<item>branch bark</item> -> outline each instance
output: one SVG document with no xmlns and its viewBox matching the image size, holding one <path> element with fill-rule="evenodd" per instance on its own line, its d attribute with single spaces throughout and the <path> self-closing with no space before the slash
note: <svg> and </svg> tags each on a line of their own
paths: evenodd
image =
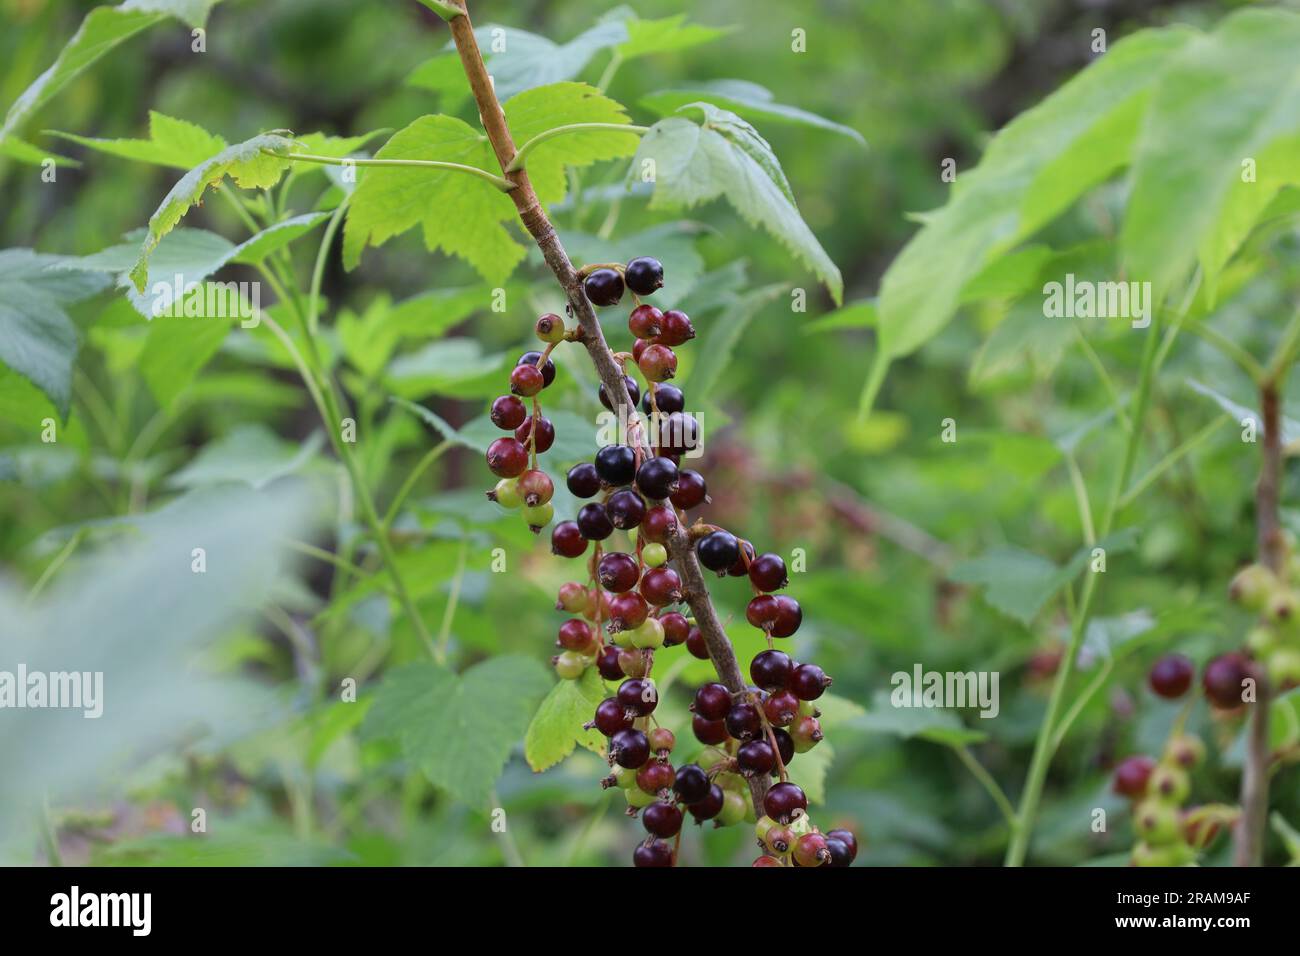
<svg viewBox="0 0 1300 956">
<path fill-rule="evenodd" d="M 1271 697 L 1265 673 L 1257 674 L 1257 691 L 1250 718 L 1240 794 L 1242 814 L 1235 832 L 1235 862 L 1237 866 L 1261 866 L 1265 829 L 1268 813 L 1269 768 L 1271 757 L 1269 742 L 1269 716 Z M 1263 435 L 1261 468 L 1256 490 L 1256 516 L 1257 552 L 1259 561 L 1279 576 L 1284 573 L 1285 547 L 1279 516 L 1280 487 L 1283 455 L 1281 426 L 1280 386 L 1274 377 L 1261 384 L 1260 392 Z"/>
<path fill-rule="evenodd" d="M 641 445 L 645 431 L 634 424 L 640 421 L 635 405 L 630 400 L 621 370 L 606 342 L 594 308 L 583 293 L 582 282 L 529 181 L 526 167 L 511 171 L 517 150 L 478 47 L 465 0 L 450 0 L 462 13 L 448 21 L 453 40 L 481 117 L 483 127 L 505 177 L 515 185 L 509 194 L 524 226 L 537 245 L 554 276 L 564 290 L 573 315 L 579 323 L 583 343 L 597 371 L 615 414 L 629 425 L 629 434 Z M 747 687 L 733 650 L 712 603 L 696 556 L 685 528 L 680 526 L 669 541 L 669 550 L 682 578 L 686 599 L 705 641 L 719 679 L 734 695 Z M 763 774 L 750 778 L 750 788 L 756 814 L 763 816 L 763 799 L 770 783 Z"/>
</svg>

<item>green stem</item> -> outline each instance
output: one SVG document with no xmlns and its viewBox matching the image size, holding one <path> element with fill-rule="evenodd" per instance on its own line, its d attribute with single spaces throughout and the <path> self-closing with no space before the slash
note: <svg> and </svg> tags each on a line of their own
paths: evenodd
<svg viewBox="0 0 1300 956">
<path fill-rule="evenodd" d="M 607 91 L 623 61 L 623 57 L 616 48 L 611 59 L 602 73 L 597 83 L 597 88 L 603 93 Z"/>
<path fill-rule="evenodd" d="M 365 569 L 346 559 L 334 553 L 307 543 L 294 540 L 285 540 L 284 544 L 291 549 L 305 555 L 325 562 L 362 578 L 370 577 L 370 573 Z M 394 593 L 391 587 L 381 582 L 381 587 L 390 593 Z"/>
<path fill-rule="evenodd" d="M 514 183 L 503 177 L 477 167 L 457 163 L 429 160 L 403 159 L 362 159 L 340 158 L 301 153 L 277 153 L 267 150 L 269 154 L 283 159 L 341 166 L 428 168 L 467 173 L 490 183 L 500 191 L 508 192 L 516 188 Z"/>
<path fill-rule="evenodd" d="M 1083 691 L 1076 699 L 1069 710 L 1062 719 L 1053 739 L 1053 749 L 1058 749 L 1072 725 L 1095 694 L 1104 684 L 1113 668 L 1113 660 L 1107 659 Z"/>
<path fill-rule="evenodd" d="M 1092 345 L 1088 342 L 1084 333 L 1080 326 L 1076 323 L 1074 328 L 1083 352 L 1106 391 L 1116 411 L 1117 416 L 1126 431 L 1131 430 L 1131 425 L 1117 389 Z"/>
<path fill-rule="evenodd" d="M 463 15 L 463 11 L 451 3 L 442 2 L 442 0 L 420 0 L 421 3 L 434 12 L 445 21 L 449 21 L 456 17 Z"/>
<path fill-rule="evenodd" d="M 1261 382 L 1270 383 L 1276 382 L 1283 376 L 1294 360 L 1296 351 L 1300 344 L 1300 310 L 1293 314 L 1280 339 L 1264 372 Z"/>
<path fill-rule="evenodd" d="M 84 530 L 78 529 L 69 539 L 42 573 L 29 592 L 26 598 L 28 604 L 32 603 L 42 592 L 48 583 L 74 552 L 84 537 Z"/>
<path fill-rule="evenodd" d="M 985 789 L 998 807 L 1009 826 L 1014 831 L 1017 827 L 1017 820 L 1014 808 L 1002 789 L 983 766 L 979 762 L 964 744 L 953 748 L 955 753 L 975 778 Z"/>
<path fill-rule="evenodd" d="M 468 538 L 462 538 L 455 571 L 451 583 L 448 602 L 444 611 L 434 652 L 436 661 L 440 664 L 445 664 L 447 648 L 449 643 L 452 625 L 459 601 L 466 569 L 468 546 Z"/>
<path fill-rule="evenodd" d="M 1134 500 L 1164 473 L 1202 444 L 1226 423 L 1224 419 L 1216 418 L 1176 448 L 1172 450 L 1129 488 L 1120 498 L 1119 506 L 1121 510 Z"/>
<path fill-rule="evenodd" d="M 385 532 L 390 529 L 401 507 L 419 479 L 433 463 L 437 461 L 453 444 L 449 441 L 444 441 L 429 450 L 409 473 L 390 504 L 382 523 Z"/>
<path fill-rule="evenodd" d="M 859 422 L 865 422 L 869 417 L 890 365 L 890 360 L 882 349 L 876 353 L 859 401 Z"/>
<path fill-rule="evenodd" d="M 1225 355 L 1236 362 L 1250 377 L 1254 383 L 1259 384 L 1264 380 L 1266 373 L 1263 367 L 1250 353 L 1227 337 L 1205 324 L 1194 322 L 1188 326 L 1189 331 L 1213 346 Z"/>
<path fill-rule="evenodd" d="M 1096 536 L 1091 509 L 1085 482 L 1076 460 L 1073 454 L 1066 453 L 1065 460 L 1072 487 L 1075 495 L 1085 542 L 1090 547 L 1096 543 Z"/>
<path fill-rule="evenodd" d="M 307 314 L 307 325 L 310 334 L 315 335 L 318 328 L 320 290 L 323 280 L 323 275 L 328 257 L 328 253 L 348 205 L 350 195 L 345 195 L 328 222 L 317 253 L 310 284 Z"/>
<path fill-rule="evenodd" d="M 514 172 L 524 167 L 527 154 L 539 145 L 553 138 L 571 133 L 577 133 L 593 131 L 609 131 L 642 135 L 649 131 L 650 127 L 612 123 L 575 123 L 552 128 L 534 136 L 517 149 L 514 157 L 504 170 L 508 173 Z"/>
</svg>

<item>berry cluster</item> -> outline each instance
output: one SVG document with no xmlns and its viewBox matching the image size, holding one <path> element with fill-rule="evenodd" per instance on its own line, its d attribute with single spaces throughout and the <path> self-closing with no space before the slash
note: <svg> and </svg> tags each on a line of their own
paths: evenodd
<svg viewBox="0 0 1300 956">
<path fill-rule="evenodd" d="M 560 587 L 556 608 L 572 615 L 559 629 L 555 670 L 562 679 L 577 679 L 592 665 L 605 681 L 618 682 L 617 691 L 599 704 L 590 724 L 607 738 L 607 758 L 614 771 L 601 783 L 623 789 L 631 816 L 639 815 L 649 836 L 634 852 L 635 866 L 673 866 L 685 815 L 720 826 L 756 821 L 764 854 L 755 865 L 848 865 L 857 854 L 857 840 L 846 830 L 819 833 L 807 816 L 804 791 L 787 780 L 786 764 L 823 739 L 814 702 L 831 682 L 819 666 L 794 661 L 772 641 L 793 635 L 803 619 L 799 604 L 789 596 L 772 594 L 787 585 L 786 565 L 776 553 L 756 555 L 752 545 L 715 526 L 698 524 L 687 531 L 685 514 L 709 500 L 703 476 L 680 465 L 683 454 L 699 445 L 699 422 L 686 412 L 683 391 L 668 383 L 678 367 L 674 349 L 695 337 L 690 319 L 678 310 L 662 311 L 639 300 L 663 286 L 663 268 L 656 260 L 643 256 L 623 265 L 595 265 L 582 271 L 584 293 L 595 306 L 614 306 L 629 289 L 635 301 L 627 322 L 634 341 L 632 351 L 615 353 L 631 402 L 646 414 L 626 423 L 628 443 L 608 445 L 567 473 L 566 486 L 574 496 L 587 501 L 572 520 L 560 521 L 551 532 L 552 552 L 570 559 L 589 555 L 586 584 L 574 580 Z M 685 611 L 682 579 L 669 562 L 673 541 L 693 541 L 701 564 L 723 576 L 749 577 L 755 593 L 746 618 L 766 634 L 769 646 L 750 662 L 751 686 L 734 693 L 719 682 L 699 687 L 692 706 L 694 735 L 706 747 L 694 762 L 673 767 L 674 734 L 657 722 L 658 691 L 652 674 L 657 650 L 684 644 L 697 659 L 710 659 L 705 637 Z M 493 443 L 488 452 L 489 467 L 502 479 L 488 496 L 508 507 L 522 505 L 535 532 L 550 521 L 551 480 L 536 467 L 536 455 L 550 447 L 554 434 L 535 397 L 555 378 L 550 353 L 555 343 L 572 338 L 557 315 L 545 315 L 535 327 L 547 350 L 523 355 L 511 376 L 511 393 L 494 401 L 491 420 L 516 434 Z M 766 794 L 763 817 L 757 820 L 747 793 L 756 774 L 780 778 Z M 611 412 L 616 406 L 602 384 L 597 397 Z M 645 381 L 645 394 L 627 370 L 631 363 Z M 530 419 L 517 395 L 534 401 Z M 627 550 L 609 546 L 622 531 Z"/>
<path fill-rule="evenodd" d="M 1300 556 L 1292 556 L 1287 562 L 1284 580 L 1262 564 L 1252 564 L 1239 571 L 1230 583 L 1229 596 L 1246 609 L 1260 615 L 1257 624 L 1248 635 L 1247 648 L 1254 659 L 1262 663 L 1271 686 L 1278 691 L 1300 685 Z M 1235 707 L 1241 704 L 1241 680 L 1253 675 L 1251 661 L 1241 653 L 1228 655 L 1207 667 L 1205 677 L 1207 694 L 1211 692 L 1211 681 L 1224 691 L 1222 707 Z M 1234 699 L 1233 704 L 1226 703 L 1229 697 Z"/>
<path fill-rule="evenodd" d="M 1221 825 L 1236 816 L 1234 809 L 1218 805 L 1184 807 L 1191 791 L 1190 772 L 1204 761 L 1206 749 L 1200 738 L 1184 730 L 1190 703 L 1176 722 L 1159 761 L 1145 755 L 1130 756 L 1118 764 L 1114 773 L 1112 787 L 1114 792 L 1132 801 L 1134 827 L 1139 840 L 1132 852 L 1131 863 L 1137 866 L 1179 866 L 1194 862 L 1197 852 L 1205 848 L 1218 835 Z M 1148 675 L 1148 684 L 1157 696 L 1171 700 L 1183 697 L 1191 687 L 1195 676 L 1195 666 L 1183 655 L 1171 654 L 1156 660 Z M 1219 704 L 1206 683 L 1207 696 L 1213 704 Z M 1236 705 L 1240 705 L 1240 687 L 1233 692 Z"/>
</svg>

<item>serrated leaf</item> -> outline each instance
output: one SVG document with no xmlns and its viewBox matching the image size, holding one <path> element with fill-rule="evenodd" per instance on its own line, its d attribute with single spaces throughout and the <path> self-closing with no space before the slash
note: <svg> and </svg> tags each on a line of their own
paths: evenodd
<svg viewBox="0 0 1300 956">
<path fill-rule="evenodd" d="M 759 310 L 776 299 L 789 288 L 784 283 L 757 288 L 737 298 L 733 306 L 727 310 L 725 320 L 711 323 L 701 337 L 700 345 L 696 352 L 698 357 L 683 387 L 689 388 L 693 401 L 712 400 L 714 390 L 720 380 L 745 329 Z"/>
<path fill-rule="evenodd" d="M 761 85 L 738 79 L 722 79 L 690 86 L 659 91 L 641 98 L 640 104 L 662 116 L 670 114 L 693 102 L 706 102 L 739 115 L 750 121 L 821 129 L 845 136 L 864 146 L 867 141 L 857 130 L 800 108 L 775 102 L 773 93 Z"/>
<path fill-rule="evenodd" d="M 170 17 L 176 17 L 195 27 L 203 27 L 209 10 L 220 0 L 128 0 L 120 5 L 96 7 L 87 14 L 76 32 L 60 52 L 54 63 L 29 86 L 11 106 L 0 129 L 0 142 L 9 139 L 23 122 L 68 83 L 108 52 L 133 35 Z"/>
<path fill-rule="evenodd" d="M 177 182 L 150 219 L 148 229 L 136 262 L 128 273 L 137 291 L 143 292 L 148 280 L 149 259 L 158 244 L 202 198 L 209 187 L 221 187 L 228 176 L 242 189 L 269 188 L 277 183 L 291 161 L 280 155 L 295 146 L 295 141 L 278 133 L 266 133 L 227 148 L 193 169 Z"/>
<path fill-rule="evenodd" d="M 617 53 L 624 61 L 661 53 L 676 52 L 711 42 L 734 31 L 734 27 L 710 27 L 705 25 L 686 22 L 686 14 L 678 14 L 658 19 L 641 19 L 630 17 L 624 21 L 627 39 L 616 47 Z"/>
<path fill-rule="evenodd" d="M 364 736 L 397 738 L 407 760 L 421 768 L 431 781 L 465 803 L 480 807 L 487 805 L 490 793 L 512 750 L 527 729 L 536 702 L 548 691 L 549 679 L 544 669 L 530 658 L 508 655 L 485 660 L 458 676 L 428 661 L 408 664 L 387 675 L 361 728 Z"/>
<path fill-rule="evenodd" d="M 101 291 L 107 284 L 106 279 L 96 273 L 71 267 L 75 261 L 64 257 L 40 254 L 24 249 L 0 250 L 0 362 L 25 378 L 43 392 L 66 420 L 71 398 L 72 365 L 78 346 L 77 330 L 64 307 Z"/>
<path fill-rule="evenodd" d="M 787 180 L 773 151 L 752 126 L 735 114 L 706 103 L 695 103 L 681 109 L 704 117 L 701 125 L 678 115 L 657 122 L 643 138 L 633 164 L 634 171 L 646 167 L 642 164 L 653 163 L 656 181 L 649 208 L 656 209 L 690 208 L 718 198 L 726 198 L 746 222 L 765 229 L 821 279 L 838 305 L 842 299 L 842 276 L 800 215 Z"/>
<path fill-rule="evenodd" d="M 224 436 L 208 444 L 185 466 L 171 476 L 168 483 L 171 487 L 192 488 L 208 485 L 240 483 L 259 489 L 280 478 L 300 471 L 313 459 L 323 444 L 324 436 L 317 431 L 304 441 L 285 442 L 262 424 L 238 425 Z"/>
<path fill-rule="evenodd" d="M 151 110 L 149 119 L 150 133 L 149 139 L 97 139 L 59 131 L 48 131 L 53 135 L 103 153 L 135 161 L 183 169 L 191 169 L 218 154 L 228 146 L 222 137 L 208 132 L 196 124 Z"/>
<path fill-rule="evenodd" d="M 541 772 L 560 762 L 579 745 L 597 754 L 604 752 L 604 738 L 596 728 L 585 730 L 582 725 L 591 720 L 597 706 L 607 694 L 604 685 L 596 668 L 587 668 L 578 680 L 560 680 L 542 702 L 528 727 L 525 738 L 525 758 L 534 772 Z"/>
</svg>

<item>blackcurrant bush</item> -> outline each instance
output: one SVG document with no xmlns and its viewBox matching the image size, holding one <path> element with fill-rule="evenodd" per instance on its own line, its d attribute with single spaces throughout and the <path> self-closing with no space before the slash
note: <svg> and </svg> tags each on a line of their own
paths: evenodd
<svg viewBox="0 0 1300 956">
<path fill-rule="evenodd" d="M 584 462 L 576 465 L 568 471 L 566 482 L 567 488 L 575 497 L 583 499 L 591 498 L 599 492 L 601 487 L 599 476 L 593 464 Z"/>
<path fill-rule="evenodd" d="M 670 647 L 679 645 L 685 642 L 689 636 L 690 626 L 687 620 L 682 614 L 675 612 L 669 612 L 660 616 L 659 620 L 664 630 L 665 638 L 664 645 Z"/>
<path fill-rule="evenodd" d="M 613 533 L 614 527 L 603 504 L 591 503 L 582 507 L 577 514 L 576 523 L 583 537 L 589 540 L 603 540 L 607 538 Z"/>
<path fill-rule="evenodd" d="M 759 739 L 747 742 L 740 747 L 737 752 L 737 761 L 740 771 L 746 776 L 770 773 L 775 766 L 776 752 L 768 741 Z"/>
<path fill-rule="evenodd" d="M 515 430 L 516 439 L 527 446 L 530 440 L 536 439 L 536 453 L 542 454 L 548 451 L 554 443 L 555 437 L 555 430 L 553 424 L 547 419 L 543 417 L 537 420 L 536 428 L 534 433 L 532 416 L 528 416 Z"/>
<path fill-rule="evenodd" d="M 832 681 L 819 666 L 812 664 L 802 664 L 791 673 L 789 684 L 789 688 L 800 700 L 809 701 L 819 698 Z"/>
<path fill-rule="evenodd" d="M 640 534 L 647 541 L 654 543 L 666 544 L 671 533 L 677 528 L 678 524 L 676 516 L 671 507 L 660 505 L 648 509 L 640 524 Z"/>
<path fill-rule="evenodd" d="M 1153 758 L 1143 755 L 1127 757 L 1117 765 L 1113 778 L 1112 788 L 1115 793 L 1132 799 L 1140 798 L 1145 795 L 1149 778 L 1156 765 Z"/>
<path fill-rule="evenodd" d="M 631 483 L 636 474 L 635 451 L 626 445 L 606 445 L 598 451 L 595 458 L 595 468 L 602 482 L 610 487 L 619 487 Z"/>
<path fill-rule="evenodd" d="M 843 844 L 848 853 L 848 862 L 851 863 L 855 860 L 858 852 L 858 842 L 856 837 L 850 830 L 840 828 L 828 831 L 825 835 L 828 841 L 835 840 Z"/>
<path fill-rule="evenodd" d="M 596 306 L 606 307 L 615 305 L 621 300 L 624 290 L 624 280 L 618 271 L 608 268 L 601 268 L 593 271 L 587 275 L 584 281 L 584 291 L 588 299 Z"/>
<path fill-rule="evenodd" d="M 613 493 L 606 503 L 606 509 L 614 526 L 624 530 L 637 527 L 641 523 L 646 511 L 645 502 L 637 492 L 626 488 Z"/>
<path fill-rule="evenodd" d="M 720 744 L 726 741 L 728 736 L 725 720 L 707 720 L 696 714 L 692 720 L 692 729 L 697 739 L 702 743 L 711 745 Z"/>
<path fill-rule="evenodd" d="M 646 414 L 652 414 L 656 409 L 665 416 L 674 412 L 681 412 L 684 408 L 684 395 L 680 388 L 670 384 L 660 383 L 654 385 L 642 401 L 642 407 Z M 653 392 L 653 405 L 651 401 L 651 391 Z"/>
<path fill-rule="evenodd" d="M 597 706 L 594 717 L 594 725 L 604 736 L 611 737 L 615 734 L 632 728 L 633 719 L 619 701 L 612 697 L 604 700 Z"/>
<path fill-rule="evenodd" d="M 668 310 L 663 313 L 662 330 L 658 340 L 667 346 L 675 346 L 680 345 L 694 338 L 696 333 L 688 316 L 679 310 Z"/>
<path fill-rule="evenodd" d="M 671 496 L 672 503 L 683 510 L 690 510 L 707 501 L 707 488 L 704 478 L 699 472 L 689 469 L 683 469 L 678 474 L 677 488 Z"/>
<path fill-rule="evenodd" d="M 596 662 L 598 671 L 603 679 L 609 681 L 621 681 L 626 675 L 619 664 L 620 649 L 612 645 L 605 647 L 598 656 Z"/>
<path fill-rule="evenodd" d="M 629 330 L 636 339 L 641 340 L 653 339 L 658 336 L 661 330 L 662 312 L 652 305 L 643 304 L 633 309 L 630 315 L 628 324 Z"/>
<path fill-rule="evenodd" d="M 659 802 L 653 804 L 645 809 L 642 814 L 642 822 L 648 832 L 661 838 L 670 838 L 676 835 L 680 829 L 683 818 L 682 812 L 675 804 Z"/>
<path fill-rule="evenodd" d="M 694 657 L 701 660 L 709 660 L 710 656 L 707 648 L 707 644 L 701 631 L 698 627 L 692 626 L 689 631 L 686 641 L 687 650 Z"/>
<path fill-rule="evenodd" d="M 514 438 L 503 437 L 495 440 L 489 445 L 486 455 L 487 463 L 493 474 L 503 478 L 513 478 L 522 474 L 528 467 L 528 453 L 524 446 Z"/>
<path fill-rule="evenodd" d="M 648 498 L 656 500 L 664 500 L 673 495 L 678 489 L 678 469 L 669 459 L 661 457 L 653 457 L 642 463 L 635 476 L 636 483 L 641 492 Z"/>
<path fill-rule="evenodd" d="M 608 751 L 611 758 L 620 766 L 635 770 L 644 765 L 650 755 L 648 740 L 641 731 L 634 729 L 620 731 L 611 737 Z"/>
<path fill-rule="evenodd" d="M 687 764 L 677 770 L 675 780 L 672 786 L 677 798 L 688 805 L 705 798 L 708 794 L 711 784 L 706 771 L 696 764 Z"/>
<path fill-rule="evenodd" d="M 703 684 L 696 692 L 692 709 L 698 716 L 710 721 L 724 719 L 732 707 L 732 695 L 725 685 L 717 682 Z"/>
<path fill-rule="evenodd" d="M 749 566 L 749 577 L 754 586 L 759 590 L 765 592 L 772 592 L 785 587 L 788 582 L 785 564 L 781 557 L 773 553 L 766 553 L 754 559 Z"/>
<path fill-rule="evenodd" d="M 724 572 L 736 560 L 739 553 L 738 543 L 735 537 L 726 531 L 717 530 L 700 539 L 696 546 L 697 554 L 701 563 L 707 568 L 716 572 Z"/>
<path fill-rule="evenodd" d="M 680 576 L 673 569 L 665 567 L 656 567 L 648 570 L 643 574 L 639 591 L 648 603 L 656 607 L 661 607 L 681 601 L 682 597 Z"/>
<path fill-rule="evenodd" d="M 715 817 L 721 812 L 725 799 L 725 794 L 722 788 L 715 783 L 710 785 L 708 791 L 704 797 L 688 804 L 688 809 L 698 824 Z"/>
<path fill-rule="evenodd" d="M 496 398 L 491 407 L 489 416 L 494 425 L 504 430 L 515 430 L 527 417 L 527 412 L 524 403 L 517 397 L 513 395 L 506 395 Z"/>
<path fill-rule="evenodd" d="M 587 548 L 587 540 L 582 534 L 576 522 L 571 521 L 557 523 L 552 532 L 552 553 L 567 558 L 575 558 L 581 556 Z M 584 590 L 584 607 L 585 605 L 585 588 Z"/>
<path fill-rule="evenodd" d="M 791 724 L 798 715 L 799 705 L 798 698 L 786 688 L 770 694 L 763 703 L 764 713 L 770 723 L 776 727 L 785 727 Z"/>
<path fill-rule="evenodd" d="M 510 388 L 512 393 L 526 397 L 536 396 L 545 386 L 544 374 L 532 365 L 519 365 L 510 373 Z"/>
<path fill-rule="evenodd" d="M 754 704 L 747 701 L 742 701 L 733 705 L 726 715 L 725 722 L 729 735 L 739 740 L 750 740 L 763 732 L 762 717 L 758 709 Z"/>
<path fill-rule="evenodd" d="M 598 579 L 602 587 L 613 593 L 628 591 L 637 585 L 640 569 L 635 559 L 629 554 L 618 552 L 610 552 L 603 555 L 598 566 Z"/>
<path fill-rule="evenodd" d="M 650 257 L 637 257 L 627 263 L 624 273 L 627 288 L 637 295 L 642 296 L 649 296 L 663 286 L 664 276 L 663 266 L 659 261 Z"/>
<path fill-rule="evenodd" d="M 535 469 L 531 469 L 524 472 L 519 476 L 518 489 L 526 506 L 533 507 L 547 503 L 551 500 L 554 489 L 551 479 L 545 472 Z"/>
<path fill-rule="evenodd" d="M 793 783 L 780 782 L 770 788 L 764 799 L 764 812 L 778 822 L 786 824 L 803 815 L 807 808 L 807 799 L 802 789 Z"/>
<path fill-rule="evenodd" d="M 776 603 L 776 614 L 771 624 L 770 635 L 776 638 L 784 638 L 793 635 L 798 629 L 802 620 L 802 611 L 798 602 L 793 598 L 786 595 L 776 595 L 775 599 Z"/>
<path fill-rule="evenodd" d="M 669 845 L 655 839 L 645 844 L 640 845 L 634 850 L 633 861 L 636 868 L 658 868 L 671 867 L 673 863 L 673 851 Z"/>
<path fill-rule="evenodd" d="M 750 665 L 750 676 L 756 686 L 767 691 L 777 691 L 785 688 L 794 664 L 789 655 L 779 650 L 770 649 L 762 651 L 753 658 Z"/>
<path fill-rule="evenodd" d="M 1166 699 L 1178 699 L 1189 689 L 1195 675 L 1195 667 L 1187 657 L 1179 654 L 1171 654 L 1160 658 L 1153 665 L 1148 676 L 1149 685 L 1156 694 Z"/>
<path fill-rule="evenodd" d="M 668 346 L 660 344 L 653 344 L 646 348 L 637 362 L 638 367 L 647 380 L 652 383 L 662 382 L 675 377 L 677 365 L 676 355 Z"/>
</svg>

